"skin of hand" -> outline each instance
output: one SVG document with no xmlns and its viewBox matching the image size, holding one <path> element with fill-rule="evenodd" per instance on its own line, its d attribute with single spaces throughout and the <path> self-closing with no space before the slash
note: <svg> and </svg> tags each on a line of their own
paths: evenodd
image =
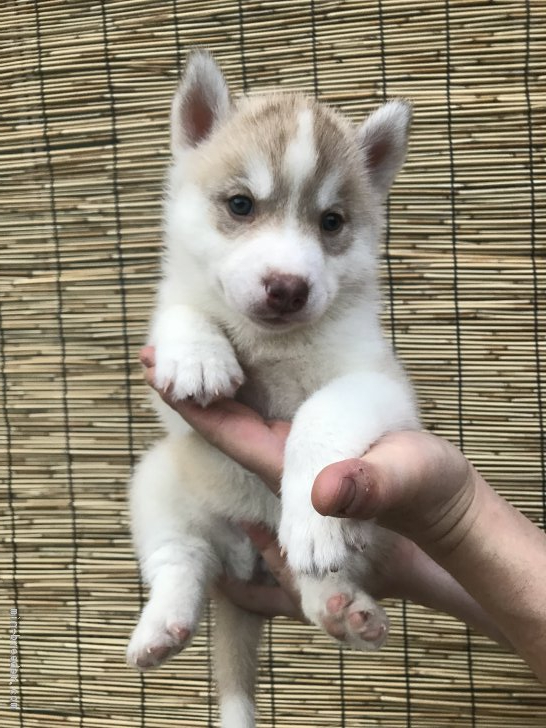
<svg viewBox="0 0 546 728">
<path fill-rule="evenodd" d="M 500 642 L 509 641 L 542 680 L 546 680 L 546 590 L 542 580 L 530 577 L 546 571 L 546 535 L 493 491 L 456 447 L 432 434 L 413 431 L 387 434 L 362 457 L 331 464 L 319 474 L 313 486 L 312 501 L 316 510 L 323 515 L 366 519 L 375 518 L 380 525 L 399 534 L 388 564 L 380 563 L 375 598 L 400 597 L 452 614 Z M 290 428 L 288 422 L 267 422 L 250 409 L 230 399 L 217 402 L 204 409 L 190 401 L 171 401 L 168 390 L 159 394 L 207 440 L 261 478 L 275 493 L 279 490 L 284 444 Z M 280 586 L 268 587 L 223 581 L 221 587 L 238 605 L 268 616 L 283 615 L 303 619 L 297 593 L 273 535 L 257 525 L 243 524 L 243 528 L 263 555 Z M 147 382 L 154 387 L 154 352 L 150 346 L 140 352 Z"/>
</svg>

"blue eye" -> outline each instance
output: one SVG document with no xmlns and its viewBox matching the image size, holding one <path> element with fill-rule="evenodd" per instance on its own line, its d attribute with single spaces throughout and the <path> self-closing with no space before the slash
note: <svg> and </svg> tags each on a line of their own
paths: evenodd
<svg viewBox="0 0 546 728">
<path fill-rule="evenodd" d="M 242 195 L 235 195 L 228 200 L 229 209 L 234 215 L 239 216 L 247 216 L 251 214 L 253 210 L 253 203 L 252 199 L 246 196 Z"/>
<path fill-rule="evenodd" d="M 321 222 L 321 226 L 324 231 L 329 232 L 336 232 L 341 229 L 344 221 L 342 216 L 338 213 L 334 212 L 327 212 L 322 215 Z"/>
</svg>

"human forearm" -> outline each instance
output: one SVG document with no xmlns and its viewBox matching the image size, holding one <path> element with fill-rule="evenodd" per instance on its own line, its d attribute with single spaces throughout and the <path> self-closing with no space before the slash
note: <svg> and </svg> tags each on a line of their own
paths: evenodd
<svg viewBox="0 0 546 728">
<path fill-rule="evenodd" d="M 546 534 L 500 496 L 476 472 L 474 498 L 464 517 L 454 528 L 437 540 L 421 541 L 420 545 L 468 591 L 492 618 L 514 647 L 542 681 L 546 683 L 546 579 L 542 578 L 546 571 Z"/>
</svg>

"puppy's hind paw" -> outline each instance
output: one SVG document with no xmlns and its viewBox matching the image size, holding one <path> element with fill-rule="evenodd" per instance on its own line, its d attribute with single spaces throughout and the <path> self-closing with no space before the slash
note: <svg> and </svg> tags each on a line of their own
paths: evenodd
<svg viewBox="0 0 546 728">
<path fill-rule="evenodd" d="M 193 635 L 193 630 L 182 622 L 161 623 L 160 621 L 154 622 L 142 618 L 134 631 L 127 649 L 127 664 L 141 671 L 152 669 L 158 667 L 188 646 Z"/>
<path fill-rule="evenodd" d="M 388 635 L 389 621 L 384 609 L 364 593 L 352 597 L 344 592 L 332 596 L 327 600 L 324 611 L 313 620 L 332 637 L 360 651 L 371 651 L 378 650 L 384 643 Z"/>
</svg>

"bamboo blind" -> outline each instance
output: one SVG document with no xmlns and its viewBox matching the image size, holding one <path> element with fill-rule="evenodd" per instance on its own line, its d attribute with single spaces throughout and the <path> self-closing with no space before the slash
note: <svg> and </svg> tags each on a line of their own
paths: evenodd
<svg viewBox="0 0 546 728">
<path fill-rule="evenodd" d="M 136 458 L 158 434 L 136 359 L 144 339 L 158 270 L 163 172 L 168 159 L 168 104 L 186 49 L 199 45 L 213 50 L 235 91 L 260 91 L 280 87 L 306 90 L 358 119 L 388 96 L 412 98 L 416 112 L 408 160 L 391 196 L 384 260 L 385 323 L 417 386 L 427 427 L 459 444 L 498 490 L 543 526 L 546 512 L 544 417 L 545 377 L 544 139 L 546 4 L 541 0 L 453 1 L 353 0 L 84 0 L 4 0 L 0 7 L 1 219 L 0 257 L 1 529 L 0 723 L 7 728 L 214 726 L 218 718 L 211 684 L 208 623 L 193 647 L 157 672 L 141 677 L 124 666 L 124 650 L 143 598 L 128 534 L 126 482 Z M 341 652 L 316 630 L 278 619 L 268 627 L 263 640 L 259 694 L 260 727 L 312 726 L 449 728 L 546 725 L 546 694 L 519 659 L 449 618 L 406 603 L 388 604 L 393 626 L 389 644 L 377 655 Z M 10 608 L 18 610 L 17 672 L 13 686 L 17 710 L 9 708 Z"/>
</svg>

